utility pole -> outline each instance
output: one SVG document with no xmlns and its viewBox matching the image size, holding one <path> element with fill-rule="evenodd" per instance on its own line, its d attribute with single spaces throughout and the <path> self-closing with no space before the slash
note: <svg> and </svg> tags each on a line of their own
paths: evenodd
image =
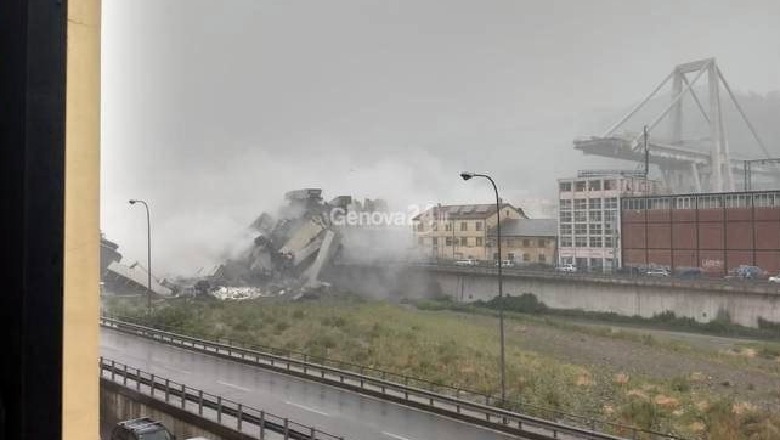
<svg viewBox="0 0 780 440">
<path fill-rule="evenodd" d="M 503 295 L 502 272 L 501 234 L 500 217 L 501 201 L 497 187 L 493 179 L 489 175 L 466 172 L 462 172 L 461 176 L 465 182 L 476 176 L 485 178 L 489 180 L 494 190 L 496 198 L 496 208 L 497 206 L 496 217 L 497 221 L 496 228 L 497 233 L 498 267 L 498 289 L 499 311 L 500 343 L 500 370 L 501 392 L 501 403 L 504 404 L 506 400 L 505 383 L 505 348 L 504 325 L 504 306 Z"/>
<path fill-rule="evenodd" d="M 151 259 L 151 235 L 149 205 L 143 200 L 132 199 L 128 202 L 132 205 L 139 203 L 143 204 L 146 210 L 147 224 L 147 273 L 148 277 L 147 290 L 147 312 L 150 317 L 152 313 L 152 291 L 151 276 L 152 272 Z"/>
</svg>

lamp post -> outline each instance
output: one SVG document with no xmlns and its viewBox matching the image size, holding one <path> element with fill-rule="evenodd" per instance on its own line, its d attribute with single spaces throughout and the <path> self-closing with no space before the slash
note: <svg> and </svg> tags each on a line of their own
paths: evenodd
<svg viewBox="0 0 780 440">
<path fill-rule="evenodd" d="M 498 287 L 499 309 L 500 350 L 500 370 L 501 392 L 501 402 L 505 403 L 505 349 L 504 326 L 504 312 L 503 295 L 502 272 L 501 232 L 500 219 L 501 202 L 497 186 L 491 176 L 484 174 L 473 173 L 464 171 L 460 175 L 463 180 L 467 181 L 474 177 L 482 177 L 488 179 L 492 185 L 496 196 L 497 234 L 498 264 Z"/>
<path fill-rule="evenodd" d="M 152 292 L 151 275 L 152 271 L 151 262 L 151 233 L 150 220 L 149 207 L 146 201 L 136 199 L 132 199 L 128 201 L 131 205 L 135 205 L 137 203 L 143 204 L 146 210 L 147 222 L 147 272 L 148 276 L 147 283 L 147 312 L 149 316 L 151 316 L 152 310 Z"/>
</svg>

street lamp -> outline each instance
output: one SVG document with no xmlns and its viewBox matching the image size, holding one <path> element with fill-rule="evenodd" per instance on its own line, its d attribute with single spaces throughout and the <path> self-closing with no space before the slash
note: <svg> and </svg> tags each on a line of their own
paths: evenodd
<svg viewBox="0 0 780 440">
<path fill-rule="evenodd" d="M 134 205 L 137 203 L 143 204 L 146 210 L 147 220 L 147 272 L 148 276 L 147 289 L 148 289 L 147 296 L 147 312 L 149 316 L 151 316 L 152 310 L 152 292 L 151 275 L 152 271 L 151 262 L 151 233 L 149 209 L 148 205 L 144 200 L 130 199 L 128 204 Z"/>
<path fill-rule="evenodd" d="M 488 179 L 492 185 L 496 196 L 497 234 L 498 262 L 498 287 L 499 309 L 500 345 L 500 369 L 501 391 L 501 403 L 505 402 L 505 353 L 504 330 L 504 313 L 502 275 L 501 231 L 500 220 L 501 201 L 499 197 L 497 186 L 491 176 L 484 174 L 473 173 L 464 171 L 460 175 L 465 182 L 475 177 L 482 177 Z"/>
</svg>

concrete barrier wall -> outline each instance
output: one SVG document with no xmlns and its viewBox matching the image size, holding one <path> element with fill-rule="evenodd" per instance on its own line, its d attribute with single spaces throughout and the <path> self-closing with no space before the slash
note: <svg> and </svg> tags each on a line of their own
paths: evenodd
<svg viewBox="0 0 780 440">
<path fill-rule="evenodd" d="M 176 436 L 177 440 L 184 440 L 195 437 L 201 437 L 213 440 L 250 440 L 250 437 L 206 419 L 200 418 L 196 415 L 137 392 L 105 379 L 101 379 L 100 390 L 100 414 L 101 440 L 110 440 L 110 432 L 118 422 L 139 417 L 149 417 L 162 423 Z"/>
<path fill-rule="evenodd" d="M 780 295 L 730 291 L 707 291 L 676 286 L 616 284 L 590 282 L 579 280 L 560 280 L 505 277 L 503 285 L 504 293 L 515 297 L 530 292 L 552 309 L 578 309 L 587 311 L 612 312 L 623 315 L 649 317 L 673 310 L 676 316 L 693 318 L 700 322 L 707 322 L 715 319 L 719 313 L 727 312 L 733 323 L 749 327 L 757 327 L 759 317 L 769 321 L 780 322 Z M 495 275 L 462 274 L 435 272 L 430 275 L 438 282 L 443 293 L 458 301 L 467 302 L 490 299 L 497 296 L 497 279 Z"/>
</svg>

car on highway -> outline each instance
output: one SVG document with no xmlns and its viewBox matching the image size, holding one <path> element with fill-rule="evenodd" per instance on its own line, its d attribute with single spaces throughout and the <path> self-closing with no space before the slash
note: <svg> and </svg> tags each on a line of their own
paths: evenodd
<svg viewBox="0 0 780 440">
<path fill-rule="evenodd" d="M 169 431 L 162 423 L 149 417 L 141 417 L 120 422 L 112 429 L 110 440 L 176 440 L 176 436 Z M 209 440 L 204 437 L 189 437 L 184 440 Z"/>
<path fill-rule="evenodd" d="M 112 429 L 110 440 L 175 440 L 175 436 L 160 422 L 147 417 L 142 417 L 120 422 Z"/>
<path fill-rule="evenodd" d="M 577 268 L 575 265 L 571 264 L 566 264 L 562 265 L 556 266 L 555 270 L 557 271 L 566 272 L 577 272 Z"/>
<path fill-rule="evenodd" d="M 457 260 L 455 261 L 455 265 L 466 266 L 477 266 L 478 264 L 477 260 L 471 259 L 466 259 L 464 260 Z"/>
</svg>

